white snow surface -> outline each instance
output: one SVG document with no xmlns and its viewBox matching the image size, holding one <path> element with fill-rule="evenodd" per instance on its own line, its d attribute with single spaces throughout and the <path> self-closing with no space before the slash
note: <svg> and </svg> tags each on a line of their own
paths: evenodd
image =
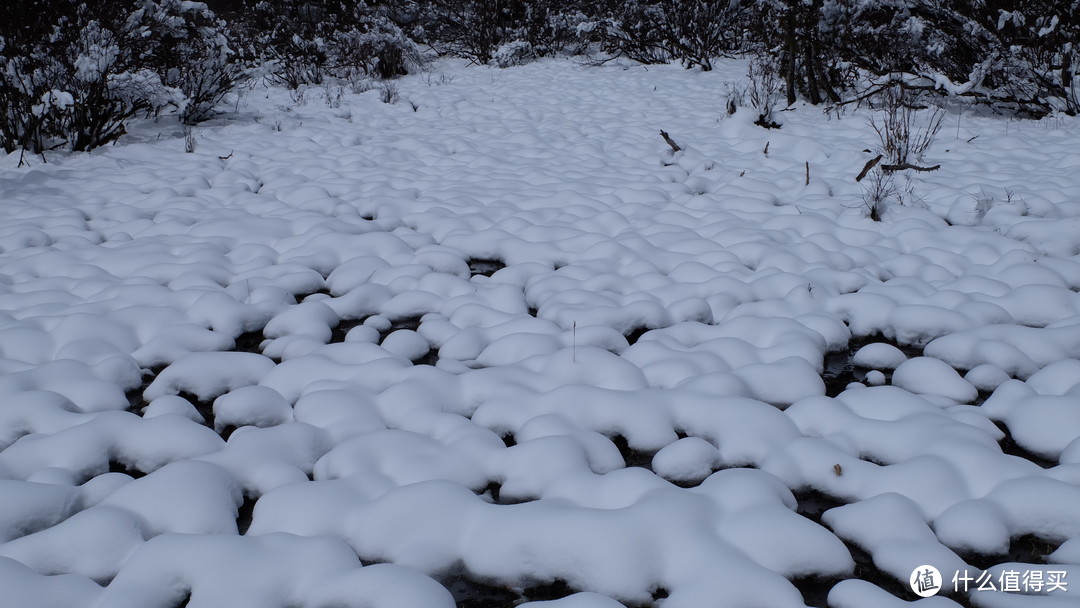
<svg viewBox="0 0 1080 608">
<path fill-rule="evenodd" d="M 868 108 L 848 108 L 839 116 L 797 103 L 777 131 L 756 127 L 754 110 L 725 113 L 724 85 L 744 77 L 745 61 L 724 61 L 712 73 L 614 62 L 594 67 L 553 59 L 501 70 L 445 60 L 398 82 L 401 102 L 381 104 L 377 90 L 323 102 L 316 87 L 298 104 L 283 90 L 258 88 L 222 117 L 196 128 L 197 151 L 185 154 L 180 128 L 169 118 L 132 124 L 120 144 L 85 154 L 0 158 L 0 583 L 5 605 L 83 607 L 452 607 L 469 584 L 509 590 L 535 608 L 690 607 L 799 608 L 809 600 L 799 590 L 824 584 L 832 608 L 909 605 L 908 575 L 916 565 L 933 564 L 948 578 L 974 561 L 1067 571 L 1071 588 L 1034 594 L 970 592 L 971 606 L 1080 606 L 1080 179 L 1076 117 L 1022 123 L 954 108 L 924 160 L 938 171 L 894 176 L 919 196 L 872 221 L 855 176 L 874 153 Z M 1010 545 L 1026 537 L 1045 543 L 1050 565 L 1016 564 Z M 849 355 L 858 381 L 838 386 L 825 358 Z M 541 602 L 526 591 L 558 581 L 569 593 Z M 823 494 L 836 505 L 816 518 L 809 503 Z M 957 602 L 938 596 L 914 605 L 947 608 Z M 674 152 L 658 134 L 663 128 L 682 149 Z"/>
</svg>

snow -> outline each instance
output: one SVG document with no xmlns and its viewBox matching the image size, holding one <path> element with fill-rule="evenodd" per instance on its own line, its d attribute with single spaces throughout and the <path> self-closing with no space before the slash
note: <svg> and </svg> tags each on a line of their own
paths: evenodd
<svg viewBox="0 0 1080 608">
<path fill-rule="evenodd" d="M 949 549 L 943 546 L 927 525 L 913 502 L 900 494 L 886 492 L 869 499 L 829 510 L 823 516 L 823 521 L 841 537 L 850 540 L 866 550 L 873 556 L 875 566 L 901 581 L 923 563 L 930 563 L 942 571 L 963 570 L 967 565 Z"/>
<path fill-rule="evenodd" d="M 907 356 L 898 348 L 890 344 L 877 342 L 865 345 L 852 355 L 852 362 L 862 367 L 877 370 L 894 370 L 907 360 Z"/>
<path fill-rule="evenodd" d="M 870 605 L 886 608 L 907 608 L 911 607 L 924 608 L 955 608 L 961 604 L 942 596 L 937 596 L 910 601 L 899 599 L 869 582 L 858 579 L 849 579 L 840 582 L 831 590 L 828 596 L 829 607 L 842 608 L 858 608 Z"/>
<path fill-rule="evenodd" d="M 293 419 L 293 409 L 278 392 L 264 386 L 254 385 L 238 388 L 218 397 L 213 404 L 215 430 L 220 432 L 230 425 L 238 427 L 245 426 L 272 427 L 286 423 Z"/>
<path fill-rule="evenodd" d="M 994 555 L 1007 553 L 1009 545 L 1009 530 L 1002 515 L 992 502 L 982 499 L 973 499 L 954 504 L 939 516 L 933 523 L 934 532 L 942 543 L 955 551 Z"/>
<path fill-rule="evenodd" d="M 256 384 L 274 367 L 273 361 L 259 354 L 236 352 L 201 352 L 187 354 L 162 371 L 143 393 L 144 398 L 151 401 L 162 396 L 187 392 L 204 401 L 211 400 L 235 389 Z"/>
<path fill-rule="evenodd" d="M 969 403 L 977 398 L 979 392 L 958 374 L 952 367 L 938 359 L 930 357 L 916 357 L 901 363 L 893 372 L 892 381 L 893 385 L 917 394 L 930 394 L 939 395 L 960 403 Z"/>
<path fill-rule="evenodd" d="M 714 445 L 698 437 L 686 437 L 666 446 L 658 452 L 652 461 L 652 470 L 658 475 L 672 481 L 680 481 L 687 482 L 704 480 L 719 463 L 719 454 Z"/>
<path fill-rule="evenodd" d="M 745 61 L 724 61 L 712 73 L 617 62 L 598 67 L 546 59 L 502 70 L 440 59 L 444 82 L 409 75 L 396 82 L 406 103 L 382 104 L 376 91 L 345 95 L 338 109 L 323 103 L 316 88 L 299 104 L 284 90 L 261 89 L 224 117 L 200 126 L 200 149 L 186 155 L 167 118 L 132 122 L 119 144 L 87 154 L 50 153 L 21 167 L 17 153 L 0 160 L 0 585 L 13 604 L 40 606 L 454 606 L 449 587 L 466 579 L 519 594 L 520 605 L 542 608 L 611 608 L 622 605 L 800 608 L 806 584 L 829 584 L 829 607 L 907 606 L 915 594 L 893 595 L 917 565 L 932 564 L 946 574 L 984 561 L 1003 568 L 1060 568 L 1080 578 L 1080 286 L 1074 117 L 1016 124 L 969 109 L 926 152 L 940 170 L 901 177 L 919 196 L 871 220 L 856 176 L 874 142 L 867 108 L 849 108 L 839 117 L 796 103 L 776 131 L 760 128 L 746 107 L 728 117 L 722 86 L 743 77 Z M 1050 594 L 970 593 L 973 606 L 1032 608 L 1076 605 L 1076 587 Z M 1047 544 L 1048 564 L 1003 564 L 1026 536 Z M 538 602 L 526 589 L 564 583 L 566 598 Z M 914 603 L 929 608 L 959 605 L 940 595 Z M 815 492 L 837 506 L 812 514 Z M 683 149 L 674 153 L 657 134 L 662 127 Z M 851 546 L 868 554 L 873 567 L 856 563 Z"/>
</svg>

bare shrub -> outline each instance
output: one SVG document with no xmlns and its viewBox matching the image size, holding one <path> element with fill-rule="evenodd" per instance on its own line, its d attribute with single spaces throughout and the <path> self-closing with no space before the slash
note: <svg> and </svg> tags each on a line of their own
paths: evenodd
<svg viewBox="0 0 1080 608">
<path fill-rule="evenodd" d="M 732 115 L 736 113 L 737 109 L 745 104 L 746 94 L 746 88 L 733 83 L 725 83 L 723 86 L 724 89 L 723 96 L 725 108 L 728 115 Z"/>
<path fill-rule="evenodd" d="M 197 145 L 194 126 L 186 123 L 183 128 L 185 144 L 185 153 L 193 153 L 196 151 Z"/>
<path fill-rule="evenodd" d="M 631 0 L 627 2 L 614 2 L 609 0 L 601 5 L 601 11 L 606 13 L 600 36 L 606 50 L 642 63 L 651 64 L 677 60 L 687 67 L 700 67 L 704 72 L 712 69 L 714 60 L 737 49 L 740 30 L 738 23 L 745 8 L 739 3 L 716 0 Z"/>
<path fill-rule="evenodd" d="M 361 2 L 316 2 L 305 0 L 245 0 L 243 23 L 246 48 L 273 67 L 266 76 L 273 82 L 294 89 L 310 84 L 322 84 L 325 80 L 336 78 L 349 81 L 362 77 L 389 78 L 407 73 L 424 62 L 424 57 L 418 46 L 393 20 L 395 7 L 388 4 Z"/>
<path fill-rule="evenodd" d="M 919 100 L 917 95 L 899 84 L 885 88 L 880 94 L 879 101 L 881 107 L 877 116 L 870 118 L 870 124 L 878 136 L 880 143 L 878 149 L 888 160 L 884 168 L 920 168 L 915 166 L 933 142 L 942 125 L 946 113 L 940 107 L 921 108 L 917 105 Z"/>
<path fill-rule="evenodd" d="M 484 64 L 495 61 L 504 67 L 525 62 L 532 58 L 563 53 L 578 54 L 587 47 L 591 31 L 590 23 L 580 9 L 582 5 L 574 0 L 430 0 L 426 3 L 428 10 L 424 14 L 427 21 L 423 28 L 425 41 L 441 52 L 448 52 L 467 58 L 475 63 Z"/>
<path fill-rule="evenodd" d="M 769 128 L 779 128 L 779 124 L 775 122 L 773 115 L 774 109 L 783 97 L 782 79 L 780 77 L 778 68 L 774 61 L 766 57 L 757 57 L 750 62 L 747 69 L 748 84 L 745 92 L 751 105 L 757 110 L 759 114 L 756 124 Z"/>
<path fill-rule="evenodd" d="M 60 148 L 83 151 L 114 142 L 126 132 L 125 121 L 141 113 L 155 115 L 170 105 L 176 107 L 186 123 L 208 118 L 222 98 L 247 76 L 231 48 L 226 27 L 204 4 L 179 0 L 48 2 L 36 0 L 5 0 L 0 16 L 0 147 L 9 152 L 18 149 L 34 152 Z"/>
<path fill-rule="evenodd" d="M 399 98 L 399 89 L 396 83 L 390 82 L 384 82 L 379 86 L 380 99 L 383 103 L 392 104 L 396 103 Z"/>
<path fill-rule="evenodd" d="M 876 168 L 870 174 L 864 185 L 862 194 L 863 204 L 867 212 L 867 216 L 874 221 L 881 221 L 884 211 L 891 202 L 902 202 L 899 191 L 895 184 L 893 175 Z"/>
</svg>

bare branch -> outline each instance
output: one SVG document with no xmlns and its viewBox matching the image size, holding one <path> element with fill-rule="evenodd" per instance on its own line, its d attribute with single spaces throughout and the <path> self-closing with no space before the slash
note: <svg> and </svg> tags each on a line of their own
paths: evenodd
<svg viewBox="0 0 1080 608">
<path fill-rule="evenodd" d="M 889 164 L 881 165 L 882 171 L 891 172 L 909 169 L 912 170 L 925 172 L 939 170 L 941 164 L 928 167 L 912 165 L 912 164 L 905 163 L 903 164 Z"/>
<path fill-rule="evenodd" d="M 856 178 L 855 182 L 861 182 L 872 169 L 880 162 L 884 155 L 880 154 L 879 155 L 867 162 L 864 167 L 861 171 Z"/>
<path fill-rule="evenodd" d="M 668 133 L 663 130 L 660 130 L 660 134 L 667 144 L 671 147 L 674 152 L 678 152 L 683 149 L 675 142 L 671 138 Z"/>
</svg>

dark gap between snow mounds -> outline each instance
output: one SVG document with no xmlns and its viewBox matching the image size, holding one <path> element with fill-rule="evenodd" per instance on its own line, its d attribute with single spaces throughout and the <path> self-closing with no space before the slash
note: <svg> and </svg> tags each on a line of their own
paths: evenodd
<svg viewBox="0 0 1080 608">
<path fill-rule="evenodd" d="M 466 573 L 442 578 L 441 582 L 451 593 L 458 608 L 512 608 L 526 602 L 554 601 L 568 597 L 581 591 L 570 586 L 566 581 L 559 579 L 549 582 L 532 582 L 523 587 L 514 587 L 483 582 Z M 652 602 L 640 605 L 630 605 L 634 608 L 647 608 L 669 596 L 667 589 L 660 587 L 652 591 Z"/>
<path fill-rule="evenodd" d="M 507 586 L 494 585 L 478 581 L 466 575 L 449 578 L 442 583 L 452 594 L 458 608 L 511 608 L 525 602 L 559 600 L 577 592 L 568 586 L 566 582 L 558 579 L 550 583 L 537 584 L 519 589 Z"/>
<path fill-rule="evenodd" d="M 496 272 L 508 266 L 504 261 L 496 259 L 474 258 L 469 258 L 466 262 L 469 268 L 471 276 L 481 276 L 490 277 Z"/>
<path fill-rule="evenodd" d="M 387 338 L 396 331 L 403 330 L 418 331 L 421 324 L 421 316 L 417 315 L 391 320 L 390 328 L 385 331 L 380 331 L 379 344 L 382 345 Z M 427 353 L 411 361 L 415 365 L 426 365 L 435 366 L 438 361 L 438 349 L 429 347 Z"/>
<path fill-rule="evenodd" d="M 257 354 L 261 354 L 261 345 L 265 338 L 261 330 L 246 332 L 238 336 L 234 339 L 235 345 L 232 350 L 238 352 L 244 352 Z"/>
<path fill-rule="evenodd" d="M 841 578 L 802 578 L 791 581 L 803 596 L 805 605 L 815 608 L 828 608 L 827 597 L 833 586 L 842 581 L 852 578 L 869 582 L 897 598 L 907 601 L 914 599 L 906 581 L 900 581 L 879 569 L 874 563 L 871 555 L 856 544 L 842 537 L 837 536 L 848 550 L 855 564 L 854 576 Z M 826 511 L 849 503 L 813 488 L 804 488 L 793 492 L 797 502 L 797 513 L 823 527 L 830 529 L 822 520 L 822 514 Z M 964 608 L 971 608 L 970 600 L 963 594 L 941 594 L 955 601 Z"/>
<path fill-rule="evenodd" d="M 236 346 L 231 351 L 262 354 L 261 345 L 266 339 L 261 330 L 243 333 L 235 339 Z M 421 321 L 421 316 L 410 316 L 391 321 L 390 328 L 379 332 L 378 344 L 382 344 L 391 333 L 404 329 L 415 331 L 419 328 Z M 364 324 L 368 317 L 363 318 L 341 320 L 335 327 L 331 328 L 331 336 L 328 343 L 332 344 L 344 342 L 349 331 Z M 424 355 L 412 362 L 416 365 L 429 365 L 434 366 L 438 360 L 438 351 L 433 348 Z"/>
<path fill-rule="evenodd" d="M 179 391 L 178 396 L 188 401 L 203 419 L 203 425 L 216 432 L 226 441 L 237 427 L 230 424 L 219 432 L 215 427 L 215 417 L 213 407 L 213 400 L 204 401 L 195 395 L 185 391 Z M 129 405 L 126 411 L 139 416 L 143 415 L 148 404 L 143 395 L 145 391 L 149 386 L 167 366 L 156 366 L 147 370 L 143 370 L 143 380 L 141 385 L 137 388 L 127 391 L 126 395 Z M 116 463 L 110 462 L 110 472 L 123 472 L 137 478 L 143 476 L 144 472 L 129 468 L 122 463 Z"/>
<path fill-rule="evenodd" d="M 510 588 L 490 585 L 474 581 L 464 577 L 451 579 L 443 583 L 453 596 L 457 608 L 511 608 L 518 604 L 519 595 Z"/>
<path fill-rule="evenodd" d="M 143 396 L 146 390 L 167 366 L 162 365 L 143 370 L 143 377 L 140 386 L 125 392 L 128 403 L 126 411 L 141 416 L 149 404 Z M 203 419 L 203 425 L 215 431 L 226 441 L 237 428 L 235 425 L 228 425 L 219 431 L 215 426 L 213 399 L 206 401 L 201 400 L 195 395 L 182 390 L 178 396 L 188 401 Z M 265 339 L 262 329 L 243 333 L 234 339 L 234 347 L 225 352 L 243 352 L 257 354 L 262 354 L 261 346 Z M 410 316 L 391 321 L 390 328 L 380 332 L 379 345 L 393 332 L 404 329 L 415 331 L 419 328 L 421 321 L 420 316 Z M 341 321 L 333 330 L 331 343 L 342 341 L 349 330 L 363 323 L 364 319 Z M 439 359 L 437 349 L 429 349 L 427 353 L 413 361 L 414 365 L 435 365 Z M 121 472 L 129 472 L 122 463 L 114 463 L 111 470 Z M 130 473 L 141 473 L 134 471 Z"/>
<path fill-rule="evenodd" d="M 1008 427 L 1004 422 L 996 420 L 992 422 L 1005 434 L 998 442 L 1003 453 L 1025 459 L 1039 466 L 1044 469 L 1049 469 L 1058 465 L 1058 463 L 1035 454 L 1029 451 L 1016 443 Z"/>
<path fill-rule="evenodd" d="M 142 370 L 142 382 L 139 387 L 128 390 L 125 394 L 129 404 L 127 411 L 141 416 L 145 408 L 148 404 L 143 397 L 144 392 L 149 386 L 166 367 L 162 365 Z"/>
<path fill-rule="evenodd" d="M 650 328 L 642 326 L 636 326 L 628 330 L 624 335 L 629 345 L 633 345 L 637 343 L 642 336 L 653 328 Z"/>
<path fill-rule="evenodd" d="M 400 330 L 406 330 L 417 331 L 421 324 L 421 316 L 415 315 L 392 320 L 388 329 L 379 331 L 378 344 L 382 345 L 389 335 Z M 367 318 L 362 319 L 341 320 L 336 327 L 332 328 L 330 344 L 344 342 L 347 335 L 353 328 L 363 325 Z M 424 355 L 412 360 L 413 365 L 426 365 L 435 366 L 438 361 L 438 349 L 430 348 Z"/>
<path fill-rule="evenodd" d="M 634 467 L 642 468 L 651 471 L 659 477 L 678 487 L 686 489 L 697 487 L 710 475 L 722 470 L 738 468 L 758 468 L 752 464 L 748 463 L 724 463 L 711 467 L 710 472 L 699 479 L 673 479 L 659 474 L 654 471 L 652 466 L 653 460 L 658 452 L 637 450 L 630 447 L 627 439 L 623 436 L 617 434 L 610 439 L 620 453 L 627 468 Z M 683 439 L 689 436 L 679 429 L 676 433 L 678 439 Z"/>
<path fill-rule="evenodd" d="M 341 320 L 331 331 L 330 343 L 341 343 L 345 341 L 345 338 L 349 331 L 356 327 L 363 325 L 364 319 L 350 319 L 348 320 Z"/>
<path fill-rule="evenodd" d="M 902 583 L 880 570 L 873 564 L 872 557 L 863 549 L 843 538 L 837 537 L 844 543 L 856 564 L 853 578 L 869 582 L 898 598 L 907 599 L 910 592 Z M 822 514 L 832 508 L 842 506 L 848 503 L 818 490 L 807 488 L 793 492 L 797 502 L 797 513 L 823 527 L 828 528 L 822 521 Z M 806 605 L 816 608 L 828 608 L 827 597 L 833 586 L 844 579 L 811 577 L 798 579 L 791 581 L 802 594 Z"/>
<path fill-rule="evenodd" d="M 245 492 L 243 502 L 238 509 L 236 521 L 239 535 L 244 535 L 248 530 L 253 520 L 253 513 L 258 497 L 251 495 Z"/>
<path fill-rule="evenodd" d="M 830 397 L 836 397 L 846 389 L 850 383 L 864 381 L 869 369 L 856 366 L 853 361 L 854 354 L 867 344 L 880 343 L 886 343 L 899 349 L 909 358 L 922 356 L 922 348 L 917 346 L 900 344 L 879 334 L 852 338 L 844 350 L 827 352 L 824 359 L 824 369 L 822 376 L 826 386 L 826 395 Z M 886 374 L 891 379 L 892 374 Z"/>
<path fill-rule="evenodd" d="M 630 447 L 627 438 L 622 435 L 616 435 L 610 438 L 610 439 L 622 456 L 626 467 L 638 467 L 651 470 L 652 462 L 656 452 L 639 451 Z"/>
<path fill-rule="evenodd" d="M 215 416 L 213 406 L 213 400 L 205 401 L 193 394 L 185 391 L 180 391 L 177 396 L 184 399 L 190 403 L 203 420 L 202 424 L 217 433 L 225 442 L 237 428 L 235 425 L 228 425 L 219 431 L 215 428 Z M 148 404 L 143 397 L 143 393 L 153 380 L 165 367 L 159 367 L 144 376 L 144 381 L 142 386 L 127 393 L 129 404 L 127 411 L 137 415 L 142 416 Z M 112 471 L 125 472 L 134 476 L 140 476 L 146 474 L 141 472 L 137 475 L 127 471 L 122 463 L 117 463 Z"/>
<path fill-rule="evenodd" d="M 138 479 L 144 477 L 147 473 L 139 469 L 131 467 L 127 464 L 114 459 L 110 459 L 108 472 L 113 473 L 122 473 L 134 479 Z"/>
<path fill-rule="evenodd" d="M 537 497 L 520 497 L 508 498 L 501 494 L 502 483 L 496 481 L 492 481 L 481 490 L 473 490 L 479 497 L 492 504 L 504 506 L 522 504 L 535 501 Z"/>
<path fill-rule="evenodd" d="M 970 553 L 964 553 L 958 554 L 966 563 L 981 570 L 986 570 L 994 566 L 1004 563 L 1017 563 L 1043 565 L 1047 564 L 1046 556 L 1057 550 L 1061 543 L 1048 540 L 1032 534 L 1027 534 L 1011 538 L 1007 553 L 998 555 L 990 555 Z"/>
</svg>

